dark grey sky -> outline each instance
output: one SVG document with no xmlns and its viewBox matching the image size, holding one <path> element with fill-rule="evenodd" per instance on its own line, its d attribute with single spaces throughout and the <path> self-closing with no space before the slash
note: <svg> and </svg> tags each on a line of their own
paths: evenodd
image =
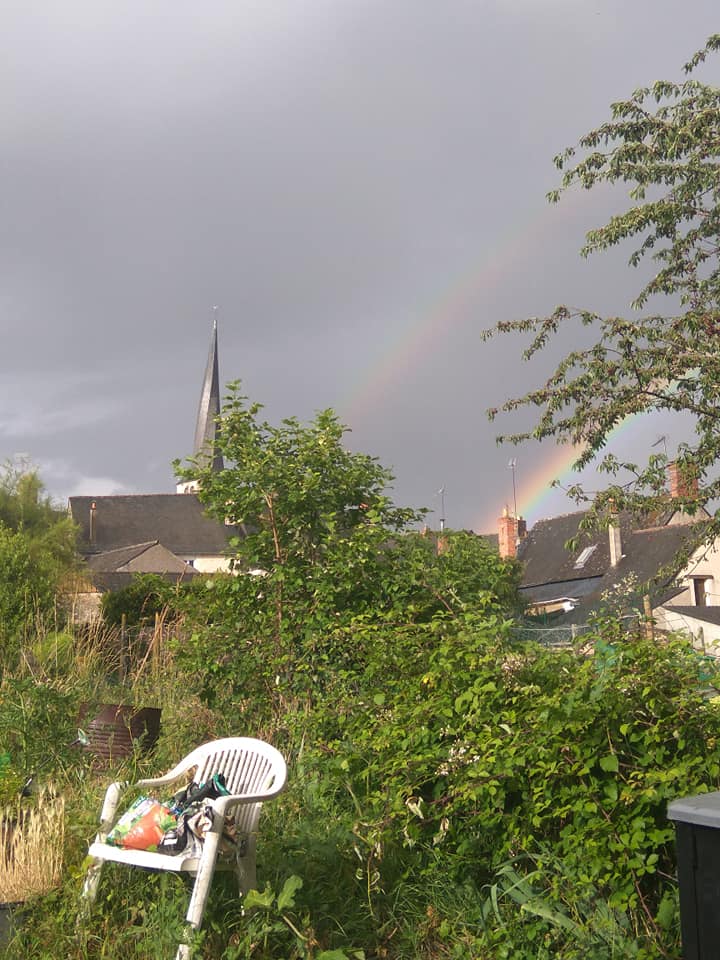
<svg viewBox="0 0 720 960">
<path fill-rule="evenodd" d="M 500 319 L 542 313 L 559 302 L 622 311 L 639 286 L 620 254 L 585 262 L 577 254 L 585 230 L 607 216 L 618 199 L 607 194 L 576 195 L 551 208 L 544 195 L 557 181 L 551 157 L 607 116 L 608 103 L 659 77 L 679 78 L 682 63 L 719 27 L 716 0 L 400 0 L 62 0 L 0 0 L 0 218 L 1 310 L 0 459 L 27 453 L 55 496 L 173 490 L 171 459 L 189 454 L 214 305 L 219 304 L 220 378 L 239 380 L 273 420 L 333 406 L 352 429 L 348 443 L 395 469 L 397 501 L 439 509 L 442 485 L 448 524 L 486 530 L 513 493 L 508 458 L 517 457 L 518 506 L 532 519 L 567 508 L 559 494 L 539 496 L 558 454 L 549 446 L 498 449 L 483 411 L 537 381 L 543 371 L 522 365 L 515 343 L 481 344 L 478 332 Z M 624 442 L 650 446 L 659 431 L 646 424 L 629 427 Z M 701 75 L 717 83 L 717 59 Z"/>
</svg>

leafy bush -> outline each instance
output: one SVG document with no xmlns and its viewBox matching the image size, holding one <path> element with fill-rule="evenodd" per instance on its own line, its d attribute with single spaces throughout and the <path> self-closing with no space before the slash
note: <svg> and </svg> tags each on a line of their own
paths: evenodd
<svg viewBox="0 0 720 960">
<path fill-rule="evenodd" d="M 69 745 L 75 740 L 77 731 L 78 702 L 77 695 L 49 682 L 37 682 L 31 677 L 14 677 L 6 676 L 0 684 L 0 742 L 11 757 L 13 768 L 25 770 L 25 776 L 42 768 L 46 774 L 73 763 L 77 756 Z"/>
<path fill-rule="evenodd" d="M 112 591 L 105 592 L 102 596 L 101 605 L 104 621 L 109 625 L 119 626 L 124 615 L 127 626 L 134 626 L 144 622 L 151 622 L 156 613 L 160 613 L 171 604 L 177 591 L 175 586 L 159 574 L 136 574 L 128 586 Z"/>
<path fill-rule="evenodd" d="M 698 657 L 684 641 L 652 642 L 642 637 L 623 637 L 613 623 L 600 628 L 607 644 L 593 655 L 511 647 L 496 628 L 476 622 L 469 627 L 442 628 L 424 657 L 417 646 L 389 633 L 377 645 L 377 659 L 364 687 L 341 716 L 338 739 L 321 746 L 322 755 L 331 752 L 355 797 L 361 797 L 366 879 L 377 873 L 376 890 L 394 889 L 394 881 L 385 882 L 386 860 L 394 877 L 402 851 L 416 851 L 412 870 L 436 876 L 438 870 L 458 886 L 470 882 L 478 892 L 494 887 L 497 872 L 512 858 L 516 875 L 531 874 L 535 911 L 510 909 L 511 897 L 501 914 L 517 923 L 511 939 L 535 944 L 520 956 L 535 956 L 536 938 L 552 935 L 552 956 L 577 957 L 572 923 L 591 922 L 580 906 L 605 903 L 612 921 L 604 917 L 605 928 L 621 929 L 650 957 L 661 947 L 678 948 L 673 830 L 665 815 L 669 799 L 716 788 L 720 782 L 720 709 L 706 697 Z M 395 655 L 405 650 L 407 669 L 392 670 L 391 644 Z M 509 937 L 497 926 L 489 937 L 494 943 Z"/>
</svg>

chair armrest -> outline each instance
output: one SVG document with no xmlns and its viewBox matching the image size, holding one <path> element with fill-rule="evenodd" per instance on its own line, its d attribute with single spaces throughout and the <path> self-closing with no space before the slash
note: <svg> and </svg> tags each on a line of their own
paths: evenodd
<svg viewBox="0 0 720 960">
<path fill-rule="evenodd" d="M 101 834 L 106 834 L 113 824 L 120 796 L 122 792 L 128 787 L 128 781 L 115 781 L 109 785 L 106 791 L 100 816 L 100 828 Z"/>
<path fill-rule="evenodd" d="M 142 788 L 147 787 L 162 786 L 177 781 L 185 770 L 178 772 L 173 770 L 162 776 L 154 778 L 148 778 L 137 781 L 135 785 Z"/>
<path fill-rule="evenodd" d="M 212 801 L 211 805 L 214 811 L 223 816 L 235 807 L 241 805 L 245 805 L 258 803 L 266 801 L 278 795 L 280 790 L 273 787 L 268 791 L 256 794 L 248 795 L 230 795 L 217 798 Z"/>
</svg>

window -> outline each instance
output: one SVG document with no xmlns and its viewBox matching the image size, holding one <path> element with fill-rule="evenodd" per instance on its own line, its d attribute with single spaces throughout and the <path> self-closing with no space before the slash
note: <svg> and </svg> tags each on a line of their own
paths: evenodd
<svg viewBox="0 0 720 960">
<path fill-rule="evenodd" d="M 597 548 L 597 543 L 583 549 L 575 561 L 574 565 L 575 569 L 579 569 L 585 566 L 590 557 Z"/>
<path fill-rule="evenodd" d="M 710 589 L 712 581 L 712 577 L 692 577 L 693 591 L 693 597 L 694 605 L 699 606 L 705 606 L 709 605 Z"/>
</svg>

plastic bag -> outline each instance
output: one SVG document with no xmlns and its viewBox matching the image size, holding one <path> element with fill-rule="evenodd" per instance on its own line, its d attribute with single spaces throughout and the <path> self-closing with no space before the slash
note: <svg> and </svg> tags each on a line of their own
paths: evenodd
<svg viewBox="0 0 720 960">
<path fill-rule="evenodd" d="M 151 797 L 140 796 L 120 818 L 107 836 L 107 843 L 124 849 L 147 850 L 156 851 L 166 832 L 176 826 L 177 820 L 168 807 Z"/>
<path fill-rule="evenodd" d="M 176 855 L 183 853 L 187 856 L 200 856 L 206 833 L 212 829 L 214 816 L 213 806 L 207 802 L 229 794 L 223 773 L 213 775 L 208 781 L 200 783 L 191 782 L 168 802 L 172 812 L 177 818 L 177 823 L 167 831 L 158 848 L 158 852 Z M 220 845 L 220 851 L 223 855 L 236 850 L 236 834 L 234 813 L 225 816 Z"/>
</svg>

